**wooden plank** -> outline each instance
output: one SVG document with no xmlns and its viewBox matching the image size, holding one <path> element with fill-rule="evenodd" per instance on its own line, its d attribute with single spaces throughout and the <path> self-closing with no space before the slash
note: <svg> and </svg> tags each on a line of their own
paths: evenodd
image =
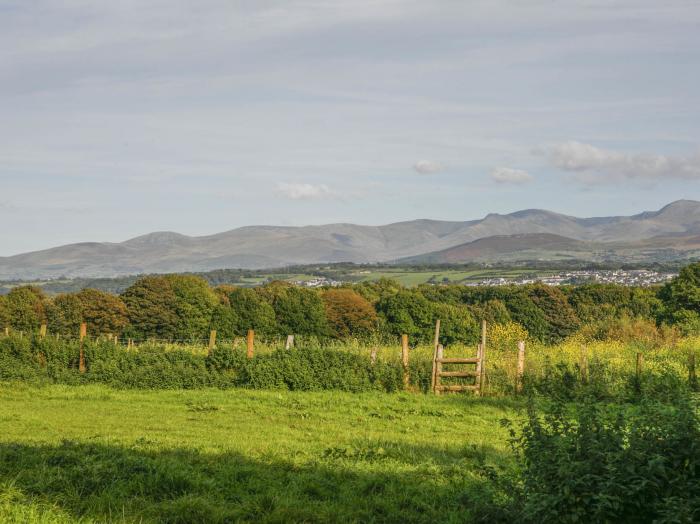
<svg viewBox="0 0 700 524">
<path fill-rule="evenodd" d="M 434 376 L 435 380 L 434 388 L 433 388 L 436 395 L 439 395 L 441 391 L 440 376 L 442 372 L 442 365 L 443 357 L 444 349 L 442 345 L 438 344 L 435 362 L 435 372 Z"/>
<path fill-rule="evenodd" d="M 516 393 L 521 393 L 523 388 L 523 383 L 525 363 L 525 341 L 518 341 L 518 354 L 516 374 Z"/>
<path fill-rule="evenodd" d="M 479 385 L 437 385 L 436 388 L 436 392 L 440 392 L 444 391 L 448 392 L 452 391 L 456 392 L 457 391 L 479 391 Z"/>
<path fill-rule="evenodd" d="M 441 377 L 477 377 L 478 375 L 476 371 L 443 371 L 438 375 Z"/>
<path fill-rule="evenodd" d="M 441 322 L 439 318 L 438 320 L 437 318 L 435 328 L 434 343 L 433 364 L 431 378 L 431 390 L 435 390 L 436 376 L 436 366 L 437 354 L 439 342 L 439 338 Z"/>
<path fill-rule="evenodd" d="M 442 364 L 474 364 L 478 363 L 479 358 L 440 358 L 436 361 Z"/>
<path fill-rule="evenodd" d="M 486 373 L 486 339 L 487 325 L 486 320 L 482 320 L 481 352 L 480 359 L 480 366 L 479 389 L 481 396 L 485 395 Z"/>
<path fill-rule="evenodd" d="M 247 335 L 247 357 L 248 359 L 252 359 L 254 354 L 254 330 L 250 329 L 249 328 Z"/>
<path fill-rule="evenodd" d="M 403 377 L 403 381 L 404 389 L 408 389 L 409 384 L 410 380 L 409 373 L 409 354 L 408 335 L 404 333 L 401 338 L 402 346 L 402 359 Z"/>
</svg>

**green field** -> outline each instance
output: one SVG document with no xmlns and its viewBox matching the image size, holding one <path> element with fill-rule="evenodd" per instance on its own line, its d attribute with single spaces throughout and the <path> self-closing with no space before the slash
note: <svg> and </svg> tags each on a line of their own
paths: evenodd
<svg viewBox="0 0 700 524">
<path fill-rule="evenodd" d="M 0 520 L 4 522 L 289 522 L 387 521 L 398 522 L 465 522 L 485 511 L 491 488 L 476 471 L 483 462 L 505 468 L 511 467 L 506 430 L 499 425 L 500 419 L 519 417 L 517 401 L 502 399 L 478 399 L 467 396 L 438 397 L 410 394 L 317 392 L 311 393 L 237 390 L 161 391 L 119 391 L 100 386 L 49 386 L 38 388 L 16 383 L 0 383 Z"/>
</svg>

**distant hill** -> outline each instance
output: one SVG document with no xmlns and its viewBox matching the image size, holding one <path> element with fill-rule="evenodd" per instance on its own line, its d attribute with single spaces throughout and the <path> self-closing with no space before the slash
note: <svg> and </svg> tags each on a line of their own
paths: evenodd
<svg viewBox="0 0 700 524">
<path fill-rule="evenodd" d="M 221 268 L 244 268 L 257 269 L 295 265 L 337 262 L 373 263 L 400 260 L 414 262 L 454 262 L 516 260 L 556 260 L 570 258 L 588 260 L 670 260 L 698 255 L 700 233 L 700 201 L 680 200 L 658 210 L 630 216 L 579 218 L 543 210 L 531 209 L 504 215 L 490 213 L 484 219 L 460 222 L 417 220 L 380 226 L 337 224 L 304 227 L 250 226 L 208 236 L 192 237 L 172 232 L 155 232 L 119 243 L 79 243 L 8 257 L 0 257 L 0 278 L 107 277 L 143 273 L 205 271 Z"/>
</svg>

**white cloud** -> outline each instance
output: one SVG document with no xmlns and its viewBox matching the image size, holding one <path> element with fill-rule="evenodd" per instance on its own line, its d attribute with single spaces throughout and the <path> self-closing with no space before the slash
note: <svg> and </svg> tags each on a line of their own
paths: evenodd
<svg viewBox="0 0 700 524">
<path fill-rule="evenodd" d="M 287 198 L 294 200 L 307 200 L 333 198 L 337 196 L 336 192 L 330 189 L 327 185 L 323 184 L 316 185 L 305 183 L 279 183 L 276 189 L 277 193 Z"/>
<path fill-rule="evenodd" d="M 580 181 L 593 184 L 635 179 L 650 181 L 658 181 L 664 179 L 700 179 L 700 154 L 687 157 L 668 156 L 655 154 L 625 153 L 599 148 L 592 145 L 575 141 L 571 141 L 549 147 L 544 150 L 550 164 L 555 167 L 575 174 Z"/>
<path fill-rule="evenodd" d="M 432 174 L 440 172 L 445 169 L 444 165 L 438 162 L 429 160 L 422 160 L 417 162 L 414 166 L 414 170 L 420 174 Z"/>
<path fill-rule="evenodd" d="M 524 184 L 532 181 L 533 177 L 527 172 L 523 170 L 504 167 L 500 167 L 492 170 L 490 174 L 491 179 L 498 183 L 509 184 Z"/>
</svg>

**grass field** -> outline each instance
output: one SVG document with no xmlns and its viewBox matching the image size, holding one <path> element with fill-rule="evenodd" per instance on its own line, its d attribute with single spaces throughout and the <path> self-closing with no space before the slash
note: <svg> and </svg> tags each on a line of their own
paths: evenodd
<svg viewBox="0 0 700 524">
<path fill-rule="evenodd" d="M 3 383 L 0 388 L 0 522 L 290 522 L 388 521 L 397 522 L 463 522 L 486 514 L 491 488 L 476 472 L 483 462 L 503 468 L 511 467 L 506 430 L 498 423 L 504 418 L 519 418 L 518 402 L 506 399 L 477 399 L 467 396 L 438 397 L 416 394 L 352 394 L 336 392 L 311 393 L 237 390 L 161 391 L 119 391 L 100 386 L 50 386 L 38 388 L 16 383 Z"/>
</svg>

